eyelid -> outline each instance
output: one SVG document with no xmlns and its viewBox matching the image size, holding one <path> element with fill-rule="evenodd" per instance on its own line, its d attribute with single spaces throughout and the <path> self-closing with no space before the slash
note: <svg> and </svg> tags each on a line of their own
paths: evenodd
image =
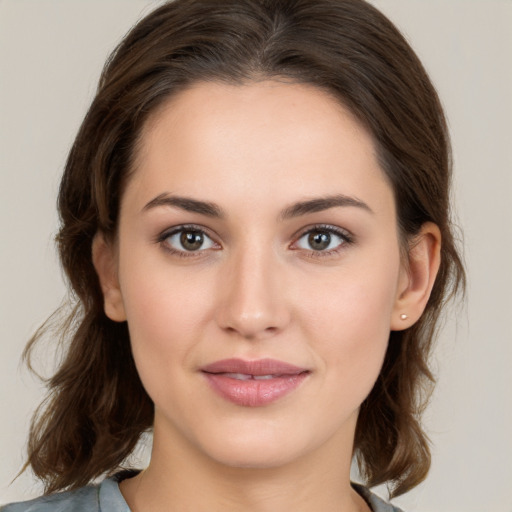
<svg viewBox="0 0 512 512">
<path fill-rule="evenodd" d="M 167 251 L 176 255 L 186 257 L 199 257 L 209 250 L 218 250 L 222 248 L 221 244 L 217 240 L 217 236 L 212 234 L 211 230 L 203 226 L 196 224 L 180 224 L 166 229 L 156 236 L 155 242 L 161 245 Z M 309 252 L 312 257 L 325 257 L 339 252 L 344 249 L 346 245 L 354 244 L 355 237 L 351 232 L 344 228 L 338 226 L 327 224 L 314 224 L 302 228 L 292 236 L 293 240 L 289 247 L 291 250 L 299 250 L 305 252 Z M 174 248 L 164 242 L 171 236 L 186 230 L 199 232 L 211 240 L 216 247 L 212 248 L 200 249 L 196 251 L 187 251 Z M 315 231 L 322 231 L 330 233 L 340 237 L 343 241 L 335 249 L 317 251 L 296 247 L 297 242 L 306 235 Z"/>
<path fill-rule="evenodd" d="M 355 243 L 355 236 L 349 231 L 338 226 L 327 224 L 315 224 L 303 228 L 293 236 L 294 240 L 290 246 L 291 250 L 300 250 L 308 252 L 317 257 L 327 256 L 331 254 L 336 253 L 343 249 L 345 245 L 349 245 Z M 295 247 L 299 240 L 303 238 L 306 235 L 315 231 L 321 231 L 333 234 L 341 238 L 343 242 L 333 249 L 321 251 L 308 250 L 303 248 Z"/>
<path fill-rule="evenodd" d="M 211 230 L 203 226 L 195 224 L 181 224 L 166 229 L 156 236 L 155 242 L 159 244 L 167 251 L 174 254 L 185 257 L 197 257 L 210 250 L 217 250 L 221 248 L 221 246 L 217 240 L 215 235 L 212 235 Z M 216 247 L 207 248 L 205 249 L 199 249 L 196 251 L 189 251 L 177 249 L 165 243 L 168 238 L 183 231 L 192 231 L 199 232 L 212 241 Z"/>
</svg>

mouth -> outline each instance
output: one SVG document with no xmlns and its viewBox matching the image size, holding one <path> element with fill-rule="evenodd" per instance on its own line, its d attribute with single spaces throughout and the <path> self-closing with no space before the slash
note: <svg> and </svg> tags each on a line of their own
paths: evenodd
<svg viewBox="0 0 512 512">
<path fill-rule="evenodd" d="M 239 359 L 225 359 L 205 366 L 201 370 L 213 390 L 223 398 L 239 406 L 252 407 L 258 407 L 270 404 L 295 391 L 311 372 L 307 369 L 273 359 L 264 359 L 252 361 L 246 361 Z"/>
<path fill-rule="evenodd" d="M 283 375 L 275 375 L 271 374 L 267 375 L 257 375 L 237 373 L 220 373 L 219 375 L 223 375 L 228 378 L 239 380 L 267 380 L 283 377 Z"/>
</svg>

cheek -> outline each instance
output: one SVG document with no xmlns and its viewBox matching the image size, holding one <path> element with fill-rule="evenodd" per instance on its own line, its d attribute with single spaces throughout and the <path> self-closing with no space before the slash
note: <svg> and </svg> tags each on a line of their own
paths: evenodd
<svg viewBox="0 0 512 512">
<path fill-rule="evenodd" d="M 326 315 L 330 316 L 332 320 L 329 322 L 325 319 L 325 324 L 330 326 L 326 341 L 330 344 L 326 349 L 330 359 L 337 366 L 350 367 L 350 373 L 360 377 L 375 375 L 376 379 L 388 343 L 390 328 L 390 315 L 389 296 L 376 297 L 375 294 L 371 295 L 359 288 L 353 291 L 348 286 L 338 298 L 342 303 L 335 307 L 337 301 L 333 300 L 332 304 L 324 310 Z"/>
<path fill-rule="evenodd" d="M 310 297 L 303 305 L 303 329 L 307 330 L 309 338 L 315 340 L 316 355 L 320 358 L 318 365 L 326 369 L 330 389 L 334 390 L 333 399 L 339 399 L 341 394 L 343 400 L 351 402 L 354 407 L 358 407 L 369 393 L 380 372 L 388 344 L 399 267 L 392 262 L 367 271 L 362 264 L 360 273 L 353 270 L 324 286 L 310 287 L 311 293 L 302 293 L 302 297 Z"/>
<path fill-rule="evenodd" d="M 389 333 L 391 324 L 391 317 L 397 292 L 398 270 L 398 265 L 382 265 L 378 268 L 369 269 L 362 265 L 359 271 L 353 267 L 335 276 L 330 275 L 310 280 L 303 280 L 302 289 L 295 293 L 302 299 L 296 304 L 301 311 L 297 316 L 302 317 L 313 333 L 317 329 L 323 328 L 329 331 L 330 337 L 338 335 L 341 339 L 357 341 L 370 341 L 376 337 L 370 333 Z"/>
<path fill-rule="evenodd" d="M 206 276 L 196 275 L 190 280 L 191 275 L 172 267 L 165 262 L 165 258 L 144 260 L 145 256 L 134 251 L 120 264 L 120 280 L 134 357 L 142 379 L 147 374 L 159 368 L 165 371 L 180 362 L 186 361 L 187 356 L 199 339 L 198 334 L 210 318 L 211 303 L 211 291 Z"/>
</svg>

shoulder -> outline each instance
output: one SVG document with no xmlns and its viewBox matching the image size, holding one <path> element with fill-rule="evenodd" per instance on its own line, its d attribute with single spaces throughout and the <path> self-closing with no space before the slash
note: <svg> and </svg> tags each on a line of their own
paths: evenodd
<svg viewBox="0 0 512 512">
<path fill-rule="evenodd" d="M 403 512 L 402 510 L 388 503 L 373 493 L 367 488 L 359 484 L 352 483 L 353 488 L 362 496 L 372 509 L 372 512 Z"/>
<path fill-rule="evenodd" d="M 79 512 L 95 512 L 99 511 L 99 485 L 84 487 L 74 491 L 64 492 L 38 498 L 33 500 L 6 505 L 0 508 L 0 512 L 65 512 L 73 510 Z"/>
<path fill-rule="evenodd" d="M 105 480 L 101 483 L 96 485 L 89 485 L 76 490 L 58 493 L 52 495 L 40 497 L 33 500 L 0 506 L 0 512 L 115 512 L 130 512 L 128 507 L 119 489 L 118 482 L 131 474 L 135 474 L 135 472 L 124 471 Z"/>
</svg>

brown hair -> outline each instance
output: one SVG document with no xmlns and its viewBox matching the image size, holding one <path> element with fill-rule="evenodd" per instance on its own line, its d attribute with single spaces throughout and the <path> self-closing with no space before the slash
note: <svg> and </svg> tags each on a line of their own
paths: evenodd
<svg viewBox="0 0 512 512">
<path fill-rule="evenodd" d="M 406 331 L 392 332 L 384 365 L 373 390 L 362 405 L 357 426 L 354 451 L 368 486 L 389 482 L 394 496 L 405 492 L 424 479 L 431 463 L 428 442 L 418 420 L 432 379 L 428 358 L 441 311 L 448 297 L 464 286 L 464 271 L 454 243 L 450 214 L 450 149 L 445 120 L 438 96 L 418 58 L 392 23 L 366 1 L 358 0 L 178 0 L 162 5 L 137 24 L 115 50 L 105 66 L 97 92 L 69 154 L 57 201 L 62 225 L 57 239 L 62 264 L 74 294 L 74 310 L 59 328 L 69 345 L 55 375 L 48 380 L 49 395 L 34 417 L 30 433 L 27 464 L 46 485 L 46 493 L 82 486 L 99 475 L 113 473 L 133 450 L 142 433 L 152 428 L 153 404 L 143 388 L 133 362 L 126 323 L 117 324 L 104 316 L 102 292 L 91 259 L 91 242 L 98 230 L 115 237 L 121 192 L 127 180 L 143 123 L 166 99 L 195 82 L 209 80 L 241 84 L 256 79 L 281 78 L 314 85 L 334 95 L 355 114 L 373 136 L 382 167 L 393 188 L 396 199 L 399 229 L 404 241 L 412 240 L 427 220 L 436 223 L 442 233 L 441 267 L 423 317 Z M 26 357 L 45 330 L 44 326 L 27 345 Z"/>
</svg>

